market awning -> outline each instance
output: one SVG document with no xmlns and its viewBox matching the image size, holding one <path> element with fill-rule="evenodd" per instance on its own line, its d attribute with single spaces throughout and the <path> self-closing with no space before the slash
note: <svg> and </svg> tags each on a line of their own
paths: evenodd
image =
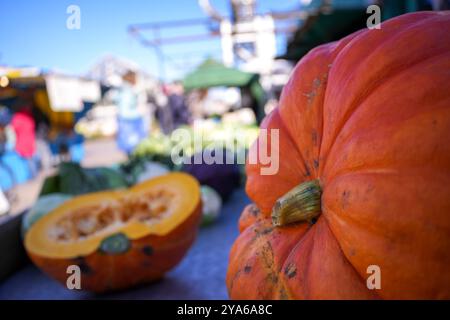
<svg viewBox="0 0 450 320">
<path fill-rule="evenodd" d="M 252 95 L 258 103 L 258 114 L 255 114 L 259 122 L 264 115 L 263 110 L 262 110 L 265 103 L 265 93 L 259 82 L 259 74 L 244 72 L 237 69 L 227 67 L 221 63 L 213 59 L 207 59 L 194 71 L 186 76 L 186 77 L 183 81 L 184 88 L 188 91 L 196 89 L 206 89 L 214 87 L 248 87 Z"/>
<path fill-rule="evenodd" d="M 196 70 L 191 73 L 184 79 L 183 84 L 186 90 L 201 89 L 224 86 L 227 87 L 242 87 L 250 85 L 252 81 L 258 81 L 259 77 L 257 74 L 249 73 L 232 68 L 227 67 L 219 62 L 212 59 L 206 59 Z"/>
<path fill-rule="evenodd" d="M 295 34 L 293 38 L 288 45 L 286 53 L 279 58 L 296 61 L 300 59 L 313 48 L 322 44 L 340 39 L 366 26 L 367 15 L 365 11 L 359 8 L 355 9 L 338 9 L 329 14 L 320 13 L 316 15 L 311 15 L 302 25 Z"/>
<path fill-rule="evenodd" d="M 73 126 L 76 119 L 76 114 L 83 112 L 85 102 L 93 103 L 97 101 L 101 98 L 100 84 L 96 81 L 74 77 L 49 74 L 44 75 L 21 77 L 22 76 L 11 77 L 10 82 L 6 88 L 0 88 L 0 104 L 12 108 L 21 95 L 21 94 L 26 93 L 30 103 L 40 110 L 50 122 L 53 127 L 68 127 Z"/>
</svg>

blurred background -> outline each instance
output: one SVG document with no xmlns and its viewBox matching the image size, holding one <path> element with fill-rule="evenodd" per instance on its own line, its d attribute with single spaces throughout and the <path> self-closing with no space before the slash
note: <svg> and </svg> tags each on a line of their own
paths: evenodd
<svg viewBox="0 0 450 320">
<path fill-rule="evenodd" d="M 204 136 L 203 149 L 228 142 L 236 146 L 230 153 L 246 152 L 258 133 L 258 125 L 266 114 L 276 107 L 282 90 L 297 62 L 310 50 L 318 45 L 339 39 L 366 26 L 369 15 L 366 11 L 369 5 L 377 4 L 381 9 L 381 21 L 409 12 L 424 10 L 444 10 L 450 8 L 448 0 L 205 0 L 147 1 L 142 0 L 12 1 L 1 0 L 0 37 L 0 224 L 34 206 L 37 200 L 53 193 L 78 194 L 81 189 L 85 192 L 122 187 L 174 170 L 188 171 L 217 193 L 225 203 L 235 190 L 240 190 L 242 206 L 247 202 L 242 187 L 245 177 L 242 164 L 211 168 L 178 166 L 171 161 L 170 153 L 174 145 L 169 135 L 177 128 L 185 128 L 191 135 L 200 134 Z M 183 146 L 183 156 L 192 157 L 197 151 L 190 142 Z M 228 222 L 235 229 L 236 216 Z"/>
</svg>

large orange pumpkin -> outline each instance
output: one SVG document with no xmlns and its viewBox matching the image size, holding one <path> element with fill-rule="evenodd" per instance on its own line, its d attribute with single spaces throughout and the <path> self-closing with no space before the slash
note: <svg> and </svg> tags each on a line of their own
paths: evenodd
<svg viewBox="0 0 450 320">
<path fill-rule="evenodd" d="M 279 129 L 279 171 L 273 175 L 261 175 L 262 162 L 247 165 L 247 193 L 261 211 L 247 207 L 240 221 L 241 234 L 232 247 L 227 277 L 229 296 L 235 299 L 382 299 L 450 299 L 450 138 L 450 12 L 421 12 L 401 16 L 383 23 L 380 30 L 362 30 L 339 41 L 321 46 L 313 50 L 299 62 L 283 92 L 279 107 L 266 117 L 261 127 L 268 130 L 269 149 L 271 129 Z M 251 152 L 258 148 L 256 143 Z"/>
<path fill-rule="evenodd" d="M 180 173 L 173 173 L 152 179 L 137 185 L 128 190 L 95 193 L 82 196 L 69 200 L 33 224 L 25 235 L 25 247 L 32 261 L 45 272 L 65 285 L 73 270 L 68 266 L 77 265 L 81 273 L 81 289 L 97 292 L 122 289 L 159 279 L 169 270 L 179 263 L 194 241 L 201 218 L 201 208 L 200 187 L 197 180 L 188 174 Z"/>
</svg>

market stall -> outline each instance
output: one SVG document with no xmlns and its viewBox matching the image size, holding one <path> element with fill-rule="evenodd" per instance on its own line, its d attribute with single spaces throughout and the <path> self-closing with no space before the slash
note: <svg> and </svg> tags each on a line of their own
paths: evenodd
<svg viewBox="0 0 450 320">
<path fill-rule="evenodd" d="M 259 81 L 259 75 L 252 73 L 244 72 L 234 68 L 230 68 L 212 59 L 207 59 L 195 70 L 184 78 L 183 83 L 186 91 L 202 89 L 207 89 L 217 87 L 237 87 L 241 89 L 241 91 L 248 91 L 251 96 L 254 100 L 251 106 L 257 118 L 258 122 L 260 122 L 264 116 L 265 93 Z"/>
<path fill-rule="evenodd" d="M 19 109 L 25 106 L 30 107 L 30 117 L 28 121 L 32 127 L 33 136 L 26 138 L 25 142 L 32 145 L 32 155 L 26 155 L 18 150 L 20 141 L 16 140 L 10 149 L 5 150 L 0 157 L 2 165 L 0 168 L 1 188 L 7 190 L 32 178 L 37 174 L 37 168 L 43 163 L 48 166 L 55 162 L 62 156 L 73 161 L 79 162 L 84 158 L 83 138 L 74 132 L 74 126 L 78 119 L 82 117 L 92 104 L 100 98 L 100 88 L 97 82 L 79 78 L 35 72 L 31 74 L 18 72 L 11 72 L 1 77 L 8 80 L 0 90 L 0 104 L 6 107 L 13 118 Z M 10 123 L 14 125 L 14 118 Z M 45 154 L 49 150 L 51 154 Z"/>
</svg>

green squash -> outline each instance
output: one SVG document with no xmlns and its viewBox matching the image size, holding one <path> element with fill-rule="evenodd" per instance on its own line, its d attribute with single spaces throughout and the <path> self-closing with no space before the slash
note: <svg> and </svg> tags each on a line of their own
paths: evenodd
<svg viewBox="0 0 450 320">
<path fill-rule="evenodd" d="M 46 195 L 40 197 L 35 203 L 32 208 L 27 211 L 22 219 L 21 233 L 23 237 L 31 226 L 42 217 L 50 212 L 71 198 L 71 196 L 69 195 L 58 193 Z"/>
</svg>

